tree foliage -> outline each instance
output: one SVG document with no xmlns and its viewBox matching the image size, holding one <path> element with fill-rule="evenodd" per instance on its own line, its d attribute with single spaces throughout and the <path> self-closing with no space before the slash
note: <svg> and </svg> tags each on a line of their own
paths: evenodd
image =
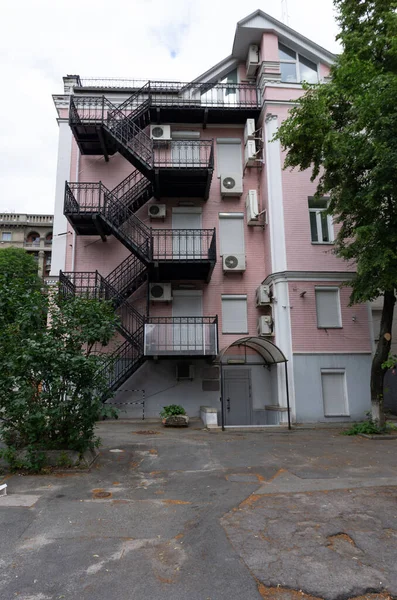
<svg viewBox="0 0 397 600">
<path fill-rule="evenodd" d="M 305 92 L 291 111 L 289 118 L 282 123 L 276 137 L 287 152 L 285 167 L 311 169 L 311 180 L 317 182 L 317 196 L 330 196 L 329 211 L 340 226 L 335 243 L 335 251 L 341 257 L 356 264 L 356 273 L 352 281 L 351 303 L 372 300 L 383 293 L 385 301 L 382 319 L 380 341 L 373 365 L 371 390 L 373 402 L 381 400 L 384 369 L 381 367 L 390 349 L 390 335 L 397 279 L 397 47 L 397 0 L 334 0 L 340 32 L 338 38 L 343 48 L 331 69 L 329 84 L 305 85 Z"/>
<path fill-rule="evenodd" d="M 28 262 L 21 261 L 13 277 L 9 277 L 7 268 L 1 266 L 7 261 L 0 249 L 0 365 L 0 424 L 3 441 L 12 449 L 27 448 L 31 454 L 44 449 L 68 449 L 83 452 L 95 443 L 94 427 L 108 390 L 104 369 L 107 356 L 96 350 L 101 346 L 106 346 L 115 333 L 116 317 L 112 305 L 107 302 L 77 297 L 63 301 L 55 290 L 43 290 L 29 274 Z"/>
<path fill-rule="evenodd" d="M 357 274 L 352 283 L 352 302 L 372 300 L 385 291 L 394 289 L 397 278 L 397 114 L 396 108 L 397 86 L 397 0 L 335 0 L 335 5 L 339 11 L 338 19 L 341 31 L 338 36 L 344 48 L 331 69 L 331 81 L 326 85 L 305 86 L 306 92 L 291 111 L 290 117 L 280 127 L 277 137 L 288 151 L 285 166 L 312 170 L 312 180 L 318 180 L 317 195 L 330 195 L 330 211 L 341 227 L 336 240 L 336 250 L 340 256 L 357 263 Z"/>
</svg>

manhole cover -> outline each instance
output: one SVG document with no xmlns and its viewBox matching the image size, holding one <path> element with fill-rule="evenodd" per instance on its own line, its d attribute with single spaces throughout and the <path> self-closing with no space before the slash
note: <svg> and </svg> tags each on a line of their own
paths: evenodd
<svg viewBox="0 0 397 600">
<path fill-rule="evenodd" d="M 98 492 L 95 492 L 93 495 L 94 498 L 102 499 L 104 498 L 108 498 L 112 496 L 113 495 L 109 492 L 102 491 Z"/>
<path fill-rule="evenodd" d="M 134 434 L 147 435 L 155 435 L 160 434 L 160 432 L 152 430 L 142 430 L 134 432 L 133 432 Z"/>
</svg>

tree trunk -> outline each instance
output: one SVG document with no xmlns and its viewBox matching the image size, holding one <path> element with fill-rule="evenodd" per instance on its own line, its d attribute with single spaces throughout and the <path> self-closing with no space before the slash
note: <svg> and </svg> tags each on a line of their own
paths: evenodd
<svg viewBox="0 0 397 600">
<path fill-rule="evenodd" d="M 377 422 L 380 428 L 384 427 L 385 423 L 385 419 L 383 411 L 383 387 L 384 377 L 387 370 L 381 366 L 388 359 L 391 345 L 391 336 L 394 308 L 396 300 L 394 291 L 386 291 L 384 294 L 384 299 L 381 320 L 379 339 L 372 363 L 371 374 L 371 407 L 372 419 Z"/>
</svg>

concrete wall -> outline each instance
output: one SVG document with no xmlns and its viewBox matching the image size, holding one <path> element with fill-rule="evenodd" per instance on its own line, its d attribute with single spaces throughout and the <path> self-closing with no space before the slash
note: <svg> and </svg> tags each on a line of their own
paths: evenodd
<svg viewBox="0 0 397 600">
<path fill-rule="evenodd" d="M 294 354 L 295 399 L 296 403 L 296 420 L 303 423 L 316 422 L 323 422 L 352 421 L 363 420 L 366 411 L 370 410 L 370 378 L 371 354 L 334 354 Z M 346 375 L 347 397 L 350 417 L 325 417 L 324 412 L 322 396 L 321 369 L 345 369 Z"/>
<path fill-rule="evenodd" d="M 194 366 L 194 377 L 192 381 L 188 380 L 178 381 L 176 377 L 176 364 L 182 361 L 170 360 L 148 361 L 128 380 L 122 385 L 121 390 L 144 389 L 146 398 L 145 411 L 147 417 L 157 418 L 163 406 L 171 404 L 179 404 L 183 406 L 190 417 L 199 417 L 199 410 L 201 405 L 214 407 L 220 410 L 220 391 L 203 391 L 202 387 L 203 375 L 203 370 L 209 366 L 205 360 L 193 360 L 187 361 Z M 108 404 L 119 402 L 133 402 L 141 397 L 140 393 L 127 391 L 123 392 L 119 391 Z M 140 418 L 142 413 L 141 407 L 126 405 L 120 405 L 119 417 Z"/>
</svg>

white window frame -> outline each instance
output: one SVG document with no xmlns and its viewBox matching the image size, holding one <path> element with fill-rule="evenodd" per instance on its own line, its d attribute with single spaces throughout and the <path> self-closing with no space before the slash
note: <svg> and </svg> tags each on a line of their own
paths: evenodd
<svg viewBox="0 0 397 600">
<path fill-rule="evenodd" d="M 340 296 L 340 288 L 336 286 L 315 286 L 315 295 L 316 311 L 317 329 L 339 329 L 343 328 L 342 319 L 341 307 Z M 317 298 L 316 291 L 328 291 L 337 292 L 337 311 L 338 315 L 339 323 L 338 325 L 328 326 L 319 325 L 318 319 L 317 302 Z"/>
<path fill-rule="evenodd" d="M 333 220 L 332 215 L 327 214 L 327 224 L 329 237 L 329 241 L 324 241 L 323 236 L 321 220 L 321 213 L 325 212 L 328 207 L 329 201 L 327 198 L 327 208 L 309 208 L 309 216 L 310 238 L 311 235 L 310 213 L 316 213 L 316 220 L 317 234 L 318 240 L 314 242 L 311 238 L 311 243 L 315 245 L 318 244 L 334 244 L 334 235 Z M 308 204 L 309 202 L 310 196 L 308 199 Z"/>
<path fill-rule="evenodd" d="M 8 242 L 12 241 L 12 232 L 6 231 L 8 232 L 0 232 L 2 233 L 1 237 L 1 241 Z M 9 239 L 7 239 L 3 236 L 8 235 L 9 237 Z"/>
<path fill-rule="evenodd" d="M 321 385 L 323 404 L 324 416 L 330 418 L 345 417 L 349 417 L 350 415 L 349 407 L 347 386 L 346 369 L 342 368 L 321 368 Z M 323 392 L 322 377 L 323 374 L 343 374 L 343 380 L 344 402 L 345 412 L 336 414 L 326 414 L 325 411 Z"/>
<path fill-rule="evenodd" d="M 246 294 L 221 294 L 221 301 L 222 323 L 222 334 L 228 334 L 232 335 L 241 334 L 248 334 L 248 299 Z M 225 325 L 223 317 L 223 302 L 232 301 L 234 300 L 241 301 L 245 301 L 246 317 L 246 326 L 247 324 L 246 330 L 242 331 L 229 331 L 225 330 Z"/>
<path fill-rule="evenodd" d="M 288 46 L 279 40 L 279 45 L 280 43 L 291 51 L 295 53 L 295 60 L 291 58 L 292 59 L 283 59 L 279 58 L 279 62 L 282 63 L 295 64 L 296 76 L 296 82 L 284 81 L 281 78 L 281 83 L 292 84 L 297 84 L 301 85 L 303 82 L 300 75 L 299 60 L 299 56 L 311 62 L 316 65 L 317 69 L 317 82 L 313 83 L 312 85 L 319 82 L 320 80 L 319 63 L 314 61 L 311 59 L 303 55 L 304 54 L 300 55 L 299 52 Z"/>
</svg>

